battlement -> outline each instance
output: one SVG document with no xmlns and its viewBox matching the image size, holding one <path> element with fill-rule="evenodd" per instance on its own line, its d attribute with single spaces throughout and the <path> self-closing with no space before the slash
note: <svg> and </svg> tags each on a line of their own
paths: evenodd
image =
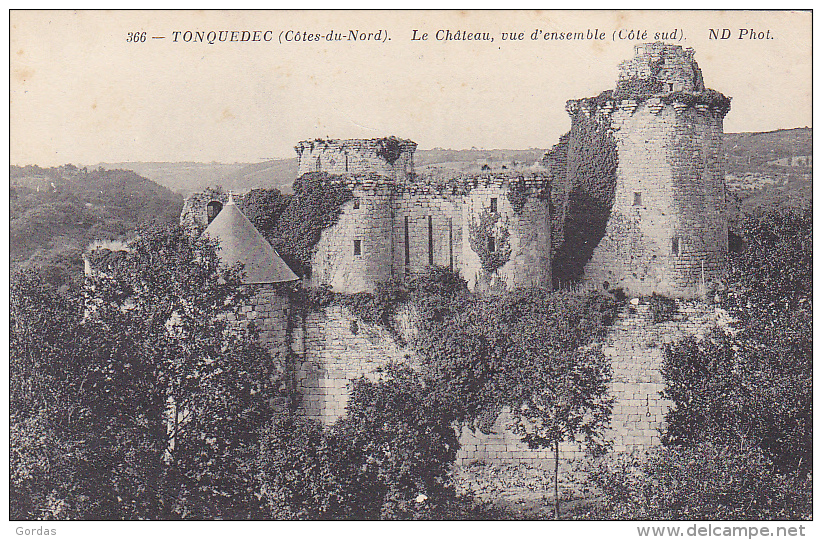
<svg viewBox="0 0 822 540">
<path fill-rule="evenodd" d="M 657 86 L 659 92 L 701 92 L 705 90 L 701 71 L 694 59 L 694 50 L 690 48 L 684 49 L 680 46 L 658 42 L 635 45 L 635 57 L 619 64 L 620 74 L 617 83 L 617 91 L 622 86 L 641 81 Z"/>
<path fill-rule="evenodd" d="M 375 173 L 402 183 L 413 174 L 413 155 L 417 145 L 414 141 L 392 137 L 370 139 L 319 139 L 302 141 L 294 147 L 298 156 L 299 166 L 298 174 L 301 175 L 312 172 L 324 172 L 341 175 L 361 173 Z"/>
</svg>

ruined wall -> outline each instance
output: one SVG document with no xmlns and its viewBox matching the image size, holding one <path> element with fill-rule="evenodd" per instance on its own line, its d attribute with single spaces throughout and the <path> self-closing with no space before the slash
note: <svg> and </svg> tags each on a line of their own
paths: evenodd
<svg viewBox="0 0 822 540">
<path fill-rule="evenodd" d="M 609 331 L 603 343 L 603 353 L 610 360 L 613 376 L 609 391 L 615 398 L 610 427 L 605 437 L 613 443 L 612 450 L 616 452 L 644 451 L 660 444 L 660 431 L 664 426 L 664 416 L 671 404 L 660 396 L 664 383 L 661 372 L 665 344 L 675 342 L 687 336 L 703 336 L 717 325 L 722 315 L 708 306 L 695 302 L 681 302 L 679 312 L 671 322 L 654 323 L 649 304 L 640 304 L 624 310 Z M 476 461 L 500 464 L 523 463 L 540 466 L 553 465 L 553 453 L 549 450 L 531 450 L 507 426 L 511 421 L 510 413 L 504 411 L 487 434 L 463 428 L 460 440 L 461 447 L 457 457 L 458 464 L 467 464 Z M 560 446 L 560 460 L 573 460 L 583 456 L 586 450 L 575 443 Z"/>
<path fill-rule="evenodd" d="M 696 302 L 682 302 L 674 320 L 655 324 L 648 304 L 642 304 L 624 309 L 604 339 L 603 352 L 611 362 L 613 377 L 609 390 L 615 399 L 608 439 L 612 441 L 614 451 L 643 451 L 660 444 L 660 431 L 664 424 L 664 415 L 670 404 L 659 395 L 664 386 L 661 372 L 664 345 L 691 335 L 702 336 L 716 326 L 720 315 L 710 307 Z M 296 367 L 295 382 L 301 414 L 329 425 L 344 414 L 350 392 L 349 381 L 364 375 L 376 381 L 380 376 L 380 369 L 392 361 L 414 364 L 417 357 L 412 349 L 398 345 L 387 329 L 364 323 L 343 306 L 332 306 L 320 312 L 307 314 L 303 332 L 295 332 L 295 342 L 302 342 L 297 351 L 303 356 Z M 462 427 L 457 464 L 464 465 L 476 461 L 500 464 L 525 463 L 538 466 L 552 466 L 553 453 L 548 449 L 530 449 L 509 427 L 511 414 L 504 410 L 487 434 Z M 403 306 L 397 319 L 398 328 L 408 343 L 414 332 L 413 315 L 409 306 Z M 562 444 L 560 451 L 562 460 L 577 460 L 585 454 L 585 449 L 575 444 Z"/>
<path fill-rule="evenodd" d="M 706 287 L 720 278 L 727 249 L 727 217 L 725 209 L 724 177 L 721 156 L 722 113 L 675 102 L 669 105 L 654 97 L 642 103 L 629 100 L 620 101 L 613 112 L 611 122 L 618 153 L 616 192 L 605 234 L 584 270 L 585 279 L 598 285 L 608 282 L 611 287 L 623 287 L 632 294 L 650 294 L 654 292 L 671 296 L 692 297 L 702 294 L 703 266 Z"/>
<path fill-rule="evenodd" d="M 224 206 L 227 202 L 229 197 L 228 193 L 212 188 L 208 188 L 202 192 L 195 193 L 186 198 L 181 212 L 180 223 L 184 228 L 194 234 L 200 234 L 208 225 L 207 206 L 210 202 L 215 201 L 219 202 Z M 245 194 L 235 195 L 232 197 L 242 212 L 245 198 Z"/>
<path fill-rule="evenodd" d="M 619 64 L 620 74 L 618 86 L 633 79 L 648 80 L 652 78 L 662 85 L 658 89 L 664 91 L 675 91 L 700 92 L 705 90 L 701 71 L 694 59 L 694 50 L 690 48 L 684 49 L 679 46 L 673 46 L 660 42 L 635 45 L 633 58 Z"/>
<path fill-rule="evenodd" d="M 427 186 L 417 186 L 408 183 L 395 197 L 393 205 L 394 214 L 393 235 L 394 250 L 392 263 L 395 275 L 399 277 L 425 271 L 431 264 L 459 270 L 462 258 L 462 196 L 439 192 Z"/>
<path fill-rule="evenodd" d="M 344 414 L 350 392 L 349 381 L 364 376 L 376 381 L 380 376 L 379 370 L 392 361 L 408 363 L 413 360 L 413 350 L 398 346 L 387 329 L 380 326 L 365 323 L 356 317 L 344 306 L 332 305 L 321 311 L 306 314 L 302 329 L 296 333 L 297 352 L 301 355 L 294 376 L 300 414 L 328 425 Z M 407 312 L 400 312 L 398 326 L 401 330 L 409 328 Z"/>
<path fill-rule="evenodd" d="M 374 173 L 389 178 L 395 182 L 403 182 L 413 175 L 413 154 L 416 148 L 416 142 L 389 137 L 380 139 L 319 140 L 301 141 L 295 148 L 299 161 L 298 175 L 314 172 L 325 172 L 338 175 Z"/>
</svg>

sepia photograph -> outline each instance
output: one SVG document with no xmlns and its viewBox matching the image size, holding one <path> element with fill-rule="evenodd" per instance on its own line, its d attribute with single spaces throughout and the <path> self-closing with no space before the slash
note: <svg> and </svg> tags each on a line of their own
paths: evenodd
<svg viewBox="0 0 822 540">
<path fill-rule="evenodd" d="M 10 309 L 8 391 L 9 518 L 16 536 L 73 536 L 72 522 L 173 521 L 538 521 L 562 537 L 591 526 L 614 537 L 725 536 L 810 536 L 813 516 L 812 257 L 812 11 L 571 10 L 567 11 L 11 10 L 9 16 Z"/>
</svg>

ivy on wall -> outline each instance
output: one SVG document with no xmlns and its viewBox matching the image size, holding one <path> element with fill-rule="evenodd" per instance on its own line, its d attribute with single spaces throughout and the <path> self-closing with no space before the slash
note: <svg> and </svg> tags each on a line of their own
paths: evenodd
<svg viewBox="0 0 822 540">
<path fill-rule="evenodd" d="M 403 338 L 394 323 L 397 307 L 408 299 L 408 289 L 400 281 L 389 281 L 377 284 L 375 293 L 363 292 L 351 294 L 334 292 L 329 285 L 301 289 L 297 292 L 296 303 L 304 308 L 307 312 L 319 312 L 333 305 L 345 306 L 354 317 L 366 323 L 378 325 L 389 331 L 396 342 L 402 346 Z"/>
<path fill-rule="evenodd" d="M 564 224 L 564 238 L 552 261 L 553 278 L 558 281 L 575 281 L 581 277 L 585 265 L 590 259 L 604 234 L 614 200 L 618 159 L 615 140 L 604 125 L 579 112 L 574 120 L 569 136 L 569 145 L 567 155 L 567 181 L 571 184 L 569 201 Z"/>
<path fill-rule="evenodd" d="M 528 198 L 528 189 L 524 181 L 520 181 L 511 182 L 507 193 L 507 197 L 512 206 L 513 209 L 516 214 L 520 214 L 527 202 Z"/>
<path fill-rule="evenodd" d="M 497 225 L 500 219 L 500 213 L 484 210 L 479 216 L 479 222 L 473 219 L 468 223 L 470 247 L 478 256 L 485 271 L 488 275 L 492 274 L 507 263 L 510 259 L 511 251 L 508 228 L 503 224 Z"/>
<path fill-rule="evenodd" d="M 377 155 L 385 159 L 389 164 L 393 164 L 401 155 L 401 149 L 400 140 L 395 137 L 388 137 L 377 140 L 378 146 Z"/>
<path fill-rule="evenodd" d="M 298 274 L 310 275 L 311 267 L 311 259 L 323 230 L 337 223 L 343 205 L 353 198 L 353 193 L 341 176 L 318 172 L 312 172 L 299 177 L 293 184 L 294 195 L 283 194 L 275 189 L 264 189 L 254 190 L 243 200 L 241 209 L 268 240 L 287 264 Z"/>
</svg>

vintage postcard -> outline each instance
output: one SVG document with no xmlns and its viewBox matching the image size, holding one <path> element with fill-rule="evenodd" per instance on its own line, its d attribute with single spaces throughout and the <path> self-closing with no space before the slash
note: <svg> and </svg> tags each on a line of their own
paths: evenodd
<svg viewBox="0 0 822 540">
<path fill-rule="evenodd" d="M 127 529 L 88 521 L 191 520 L 206 533 L 213 520 L 280 528 L 285 520 L 546 520 L 546 532 L 662 536 L 803 536 L 812 518 L 812 13 L 808 11 L 298 11 L 12 11 L 10 15 L 10 517 L 19 535 L 107 534 Z"/>
</svg>

